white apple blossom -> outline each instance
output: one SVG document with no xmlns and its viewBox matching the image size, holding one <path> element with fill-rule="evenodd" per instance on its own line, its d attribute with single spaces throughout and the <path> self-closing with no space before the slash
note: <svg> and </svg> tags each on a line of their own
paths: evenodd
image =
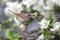
<svg viewBox="0 0 60 40">
<path fill-rule="evenodd" d="M 23 10 L 22 3 L 14 2 L 8 2 L 7 4 L 7 8 L 9 8 L 9 11 L 10 10 L 16 13 L 19 13 Z M 8 10 L 8 9 L 7 9 L 7 10 Z"/>
<path fill-rule="evenodd" d="M 10 10 L 16 13 L 21 13 L 22 9 L 23 11 L 22 3 L 14 2 L 7 2 L 6 4 L 7 6 L 4 11 L 5 11 L 5 15 L 9 16 L 10 17 L 9 20 L 12 21 L 13 20 L 13 16 L 14 16 L 12 12 L 8 11 Z"/>
<path fill-rule="evenodd" d="M 44 20 L 43 18 L 39 24 L 42 25 L 39 27 L 43 29 L 48 27 L 50 21 L 44 18 Z"/>
<path fill-rule="evenodd" d="M 54 6 L 54 2 L 53 4 L 52 0 L 46 0 L 46 5 L 44 6 L 44 10 L 52 10 Z"/>
<path fill-rule="evenodd" d="M 20 30 L 20 31 L 24 31 L 26 28 L 26 27 L 22 22 L 26 21 L 22 18 L 19 18 L 19 20 L 15 17 L 14 16 L 14 21 L 15 21 L 17 25 Z"/>
<path fill-rule="evenodd" d="M 44 34 L 42 34 L 35 40 L 44 40 Z"/>
<path fill-rule="evenodd" d="M 9 17 L 8 21 L 9 20 L 12 21 L 13 20 L 13 16 L 11 12 L 10 12 L 7 10 L 11 8 L 5 8 L 4 12 L 5 10 L 5 15 Z"/>
<path fill-rule="evenodd" d="M 44 11 L 39 12 L 46 18 L 49 18 L 50 13 L 47 11 L 46 12 Z"/>
<path fill-rule="evenodd" d="M 23 31 L 27 28 L 26 27 L 24 24 L 20 24 L 19 27 L 21 31 Z"/>
<path fill-rule="evenodd" d="M 21 22 L 20 22 L 15 18 L 17 17 L 14 17 L 14 21 L 15 21 L 18 26 Z"/>
<path fill-rule="evenodd" d="M 35 4 L 33 6 L 33 10 L 38 10 L 39 11 L 43 9 L 44 4 L 44 0 L 37 0 Z"/>
<path fill-rule="evenodd" d="M 22 3 L 28 7 L 26 8 L 28 8 L 34 4 L 37 3 L 35 2 L 39 0 L 22 0 Z"/>
<path fill-rule="evenodd" d="M 53 0 L 46 0 L 46 4 L 45 6 L 44 0 L 37 0 L 37 1 L 33 6 L 33 10 L 39 10 L 37 11 L 46 10 L 52 10 L 54 5 L 55 4 L 51 1 Z"/>
<path fill-rule="evenodd" d="M 5 9 L 5 13 L 8 17 L 9 16 L 11 17 L 8 19 L 12 20 L 13 18 L 16 23 L 18 27 L 19 25 L 19 27 L 22 31 L 25 30 L 25 26 L 26 25 L 20 24 L 26 20 L 20 17 L 18 17 L 18 19 L 13 15 L 14 14 L 9 11 L 10 10 L 13 12 L 17 13 L 21 13 L 22 9 L 23 11 L 22 3 L 19 4 L 18 2 L 8 2 L 7 4 L 7 8 Z"/>
<path fill-rule="evenodd" d="M 60 6 L 60 0 L 52 0 L 52 2 Z"/>
<path fill-rule="evenodd" d="M 22 19 L 21 17 L 20 20 L 17 20 L 15 16 L 14 18 L 14 22 L 15 21 L 20 30 L 20 31 L 24 31 L 26 28 L 27 27 L 23 24 L 21 23 L 26 20 Z"/>
<path fill-rule="evenodd" d="M 52 26 L 54 27 L 49 30 L 54 31 L 55 31 L 59 30 L 60 26 L 60 23 L 58 22 L 57 22 Z"/>
</svg>

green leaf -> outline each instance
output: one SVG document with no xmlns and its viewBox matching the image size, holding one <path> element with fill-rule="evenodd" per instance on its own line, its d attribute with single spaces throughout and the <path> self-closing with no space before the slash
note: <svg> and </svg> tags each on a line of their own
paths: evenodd
<svg viewBox="0 0 60 40">
<path fill-rule="evenodd" d="M 46 29 L 42 30 L 44 31 L 44 39 L 49 40 L 49 38 L 54 38 L 54 36 L 51 32 L 50 34 L 50 30 Z"/>
<path fill-rule="evenodd" d="M 20 36 L 18 34 L 11 30 L 7 30 L 6 33 L 6 37 L 11 40 L 18 40 L 18 39 Z"/>
<path fill-rule="evenodd" d="M 60 37 L 60 29 L 59 27 L 58 34 Z"/>
<path fill-rule="evenodd" d="M 11 30 L 7 30 L 6 33 L 7 38 L 12 39 L 13 39 L 15 33 Z"/>
<path fill-rule="evenodd" d="M 53 11 L 50 15 L 48 20 L 50 20 L 49 26 L 48 29 L 52 28 L 54 23 L 57 21 L 54 19 L 54 15 Z"/>
<path fill-rule="evenodd" d="M 16 27 L 18 25 L 14 22 L 12 26 Z"/>
<path fill-rule="evenodd" d="M 4 24 L 7 26 L 11 25 L 10 24 L 10 21 L 7 20 L 7 22 L 6 20 Z"/>
</svg>

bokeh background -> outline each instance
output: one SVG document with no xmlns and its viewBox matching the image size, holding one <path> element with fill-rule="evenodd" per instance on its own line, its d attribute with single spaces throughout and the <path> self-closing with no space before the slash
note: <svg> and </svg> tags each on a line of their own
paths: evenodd
<svg viewBox="0 0 60 40">
<path fill-rule="evenodd" d="M 10 1 L 14 2 L 15 0 L 0 0 L 0 21 L 5 21 L 8 17 L 5 15 L 4 10 L 6 6 L 6 2 Z M 60 22 L 60 12 L 57 12 L 53 15 L 55 15 L 56 20 Z M 5 37 L 4 34 L 5 30 L 4 32 L 0 31 L 0 36 Z M 60 8 L 59 6 L 56 10 L 60 10 L 59 8 Z M 20 0 L 17 0 L 18 1 Z"/>
</svg>

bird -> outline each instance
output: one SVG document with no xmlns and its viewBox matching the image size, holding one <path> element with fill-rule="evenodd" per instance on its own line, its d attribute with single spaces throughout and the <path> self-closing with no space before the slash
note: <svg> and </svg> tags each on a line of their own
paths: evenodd
<svg viewBox="0 0 60 40">
<path fill-rule="evenodd" d="M 18 17 L 27 18 L 29 17 L 29 14 L 25 13 L 16 13 L 10 10 L 7 10 L 11 12 L 12 12 L 14 16 L 18 18 Z"/>
</svg>

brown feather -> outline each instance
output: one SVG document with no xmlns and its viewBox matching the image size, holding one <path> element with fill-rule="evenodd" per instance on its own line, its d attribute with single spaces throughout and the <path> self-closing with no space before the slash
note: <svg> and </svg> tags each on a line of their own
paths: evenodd
<svg viewBox="0 0 60 40">
<path fill-rule="evenodd" d="M 11 11 L 11 10 L 7 10 L 11 12 L 12 12 L 15 17 L 16 15 L 16 18 L 20 17 L 24 18 L 28 18 L 29 16 L 29 15 L 25 13 L 26 14 L 22 13 L 17 13 Z"/>
</svg>

